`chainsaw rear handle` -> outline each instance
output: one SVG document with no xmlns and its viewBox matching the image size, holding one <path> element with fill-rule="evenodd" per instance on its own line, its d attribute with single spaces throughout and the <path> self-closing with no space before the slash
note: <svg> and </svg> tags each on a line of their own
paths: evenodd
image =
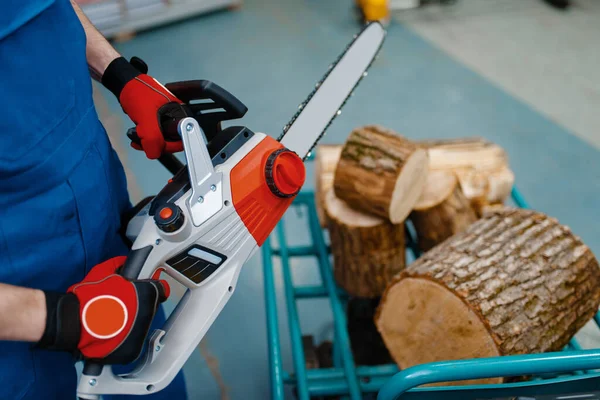
<svg viewBox="0 0 600 400">
<path fill-rule="evenodd" d="M 143 248 L 132 250 L 129 254 L 124 264 L 117 272 L 127 280 L 132 280 L 137 279 L 149 255 L 153 248 L 151 245 Z M 84 374 L 90 376 L 99 376 L 105 364 L 85 361 L 83 371 Z"/>
<path fill-rule="evenodd" d="M 152 250 L 152 246 L 148 246 L 141 249 L 132 250 L 128 255 L 124 264 L 117 272 L 126 279 L 133 280 L 138 277 L 149 255 Z M 185 166 L 177 157 L 172 154 L 163 154 L 159 159 L 162 165 L 170 172 L 174 175 Z M 83 374 L 90 376 L 99 376 L 104 368 L 104 364 L 95 362 L 84 361 Z M 133 141 L 136 137 L 139 143 L 139 138 L 136 133 L 134 128 L 130 128 L 126 134 Z M 180 138 L 178 129 L 175 134 Z M 78 397 L 79 400 L 88 400 L 81 397 Z"/>
<path fill-rule="evenodd" d="M 137 279 L 148 257 L 153 249 L 152 245 L 147 247 L 133 250 L 129 253 L 124 264 L 117 272 L 126 279 L 131 280 Z M 83 373 L 88 376 L 99 376 L 104 368 L 104 364 L 95 362 L 84 361 Z M 81 397 L 79 397 L 79 400 L 88 400 Z M 174 156 L 170 155 L 178 161 Z"/>
<path fill-rule="evenodd" d="M 153 248 L 151 245 L 140 249 L 131 250 L 126 259 L 124 264 L 117 272 L 126 279 L 131 280 L 137 279 L 149 255 Z M 158 159 L 165 168 L 174 175 L 185 166 L 177 157 L 172 154 L 164 154 Z M 90 376 L 97 376 L 101 374 L 104 364 L 95 362 L 85 361 L 83 371 L 84 374 Z M 80 397 L 79 400 L 87 400 Z"/>
</svg>

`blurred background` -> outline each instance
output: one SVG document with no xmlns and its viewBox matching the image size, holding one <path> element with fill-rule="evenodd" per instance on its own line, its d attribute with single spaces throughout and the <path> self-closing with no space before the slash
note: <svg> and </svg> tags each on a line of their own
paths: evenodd
<svg viewBox="0 0 600 400">
<path fill-rule="evenodd" d="M 600 254 L 600 224 L 596 220 L 600 191 L 600 80 L 599 76 L 600 2 L 592 0 L 554 1 L 532 0 L 465 0 L 447 1 L 387 0 L 79 0 L 85 12 L 98 29 L 105 34 L 124 57 L 140 56 L 149 66 L 149 73 L 162 83 L 207 78 L 228 90 L 250 108 L 243 120 L 233 122 L 276 137 L 317 82 L 366 20 L 380 20 L 386 24 L 388 35 L 380 55 L 321 143 L 342 144 L 352 129 L 365 124 L 381 124 L 413 139 L 481 136 L 502 146 L 508 153 L 516 184 L 533 208 L 552 215 L 571 228 L 596 254 Z M 242 269 L 238 289 L 184 369 L 191 398 L 264 399 L 270 395 L 262 262 L 260 252 Z M 132 202 L 157 193 L 171 176 L 161 165 L 130 148 L 125 133 L 132 124 L 107 90 L 95 85 L 95 106 L 126 169 Z M 317 300 L 309 300 L 298 305 L 303 332 L 312 332 L 317 343 L 331 337 L 331 312 Z M 279 268 L 275 268 L 284 367 L 292 369 Z M 295 282 L 308 284 L 316 273 L 316 267 L 309 262 L 292 268 Z M 304 226 L 287 223 L 290 242 L 306 234 Z M 580 332 L 583 346 L 595 346 L 595 332 Z M 312 190 L 314 169 L 309 163 L 306 190 Z"/>
</svg>

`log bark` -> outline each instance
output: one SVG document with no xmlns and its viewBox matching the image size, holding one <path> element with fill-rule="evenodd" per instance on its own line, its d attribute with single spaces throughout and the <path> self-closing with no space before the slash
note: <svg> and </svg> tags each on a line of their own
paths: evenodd
<svg viewBox="0 0 600 400">
<path fill-rule="evenodd" d="M 333 185 L 335 170 L 341 154 L 342 148 L 341 144 L 324 144 L 318 146 L 315 156 L 315 203 L 317 214 L 322 228 L 326 226 L 325 215 L 323 207 L 325 193 L 331 189 Z"/>
<path fill-rule="evenodd" d="M 370 125 L 353 130 L 344 145 L 341 156 L 336 168 L 334 180 L 334 189 L 336 195 L 354 209 L 379 216 L 397 224 L 404 221 L 417 201 L 423 189 L 428 171 L 427 152 L 409 140 L 390 130 L 376 125 Z"/>
<path fill-rule="evenodd" d="M 352 209 L 343 201 L 335 196 L 335 192 L 331 189 L 325 195 L 325 210 L 333 257 L 333 267 L 335 279 L 340 287 L 347 291 L 350 295 L 363 298 L 372 298 L 380 296 L 393 277 L 405 267 L 406 258 L 404 224 L 393 224 L 384 219 Z"/>
<path fill-rule="evenodd" d="M 443 170 L 455 172 L 464 194 L 469 200 L 479 216 L 481 216 L 486 205 L 496 203 L 503 203 L 510 195 L 514 182 L 514 174 L 510 168 L 507 153 L 498 145 L 478 137 L 420 141 L 419 145 L 428 151 L 430 171 Z"/>
<path fill-rule="evenodd" d="M 456 177 L 452 172 L 444 171 L 431 171 L 428 176 L 424 191 L 409 217 L 415 228 L 417 235 L 420 251 L 427 251 L 453 235 L 463 231 L 470 225 L 476 221 L 478 217 L 470 203 L 463 193 Z"/>
<path fill-rule="evenodd" d="M 426 253 L 394 278 L 384 293 L 376 317 L 376 324 L 392 356 L 401 368 L 433 361 L 559 351 L 597 312 L 600 301 L 600 271 L 597 259 L 586 245 L 566 227 L 553 218 L 531 210 L 505 207 L 501 209 L 492 209 L 465 231 L 454 236 Z M 503 377 L 478 381 L 477 383 L 504 382 Z"/>
</svg>

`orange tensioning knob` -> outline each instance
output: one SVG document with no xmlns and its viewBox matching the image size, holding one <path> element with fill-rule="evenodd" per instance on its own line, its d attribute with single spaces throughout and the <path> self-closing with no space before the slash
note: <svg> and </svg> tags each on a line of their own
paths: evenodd
<svg viewBox="0 0 600 400">
<path fill-rule="evenodd" d="M 173 215 L 173 211 L 170 208 L 166 207 L 160 211 L 160 217 L 164 219 L 168 219 Z"/>
<path fill-rule="evenodd" d="M 291 197 L 298 193 L 305 181 L 305 167 L 303 162 L 297 154 L 287 149 L 278 149 L 269 156 L 266 166 L 266 178 L 267 184 L 273 193 L 277 196 L 282 198 Z"/>
</svg>

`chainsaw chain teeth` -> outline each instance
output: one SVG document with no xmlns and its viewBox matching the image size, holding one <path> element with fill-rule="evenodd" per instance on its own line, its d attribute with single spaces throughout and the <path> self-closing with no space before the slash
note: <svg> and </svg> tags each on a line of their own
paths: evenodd
<svg viewBox="0 0 600 400">
<path fill-rule="evenodd" d="M 307 98 L 302 102 L 298 108 L 298 110 L 290 120 L 284 127 L 282 132 L 277 140 L 281 141 L 282 139 L 298 117 L 304 110 L 305 107 L 320 87 L 340 61 L 345 55 L 355 42 L 363 31 L 371 24 L 367 23 L 363 28 L 359 34 L 354 35 L 354 39 L 347 46 L 344 50 L 330 66 L 325 75 L 316 83 L 314 88 Z M 309 156 L 337 116 L 341 114 L 341 110 L 353 95 L 355 90 L 367 74 L 367 72 L 377 58 L 384 41 L 382 40 L 373 58 L 344 101 L 336 113 L 332 117 L 326 126 L 310 148 L 307 153 L 302 159 L 304 162 Z"/>
</svg>

